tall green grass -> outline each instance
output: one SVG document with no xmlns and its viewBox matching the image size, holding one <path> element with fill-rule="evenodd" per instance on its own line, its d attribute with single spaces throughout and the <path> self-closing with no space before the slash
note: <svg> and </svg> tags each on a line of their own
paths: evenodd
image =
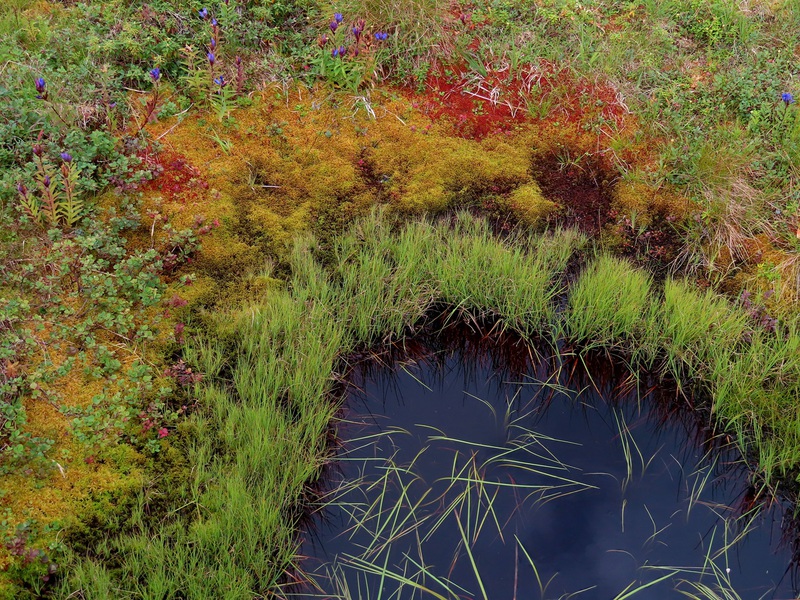
<svg viewBox="0 0 800 600">
<path fill-rule="evenodd" d="M 587 346 L 609 347 L 625 344 L 629 346 L 636 343 L 641 339 L 651 308 L 651 277 L 623 260 L 602 254 L 587 269 L 571 291 L 569 299 L 569 314 L 566 324 L 566 331 L 570 338 Z"/>
<path fill-rule="evenodd" d="M 797 324 L 784 326 L 776 335 L 750 331 L 744 313 L 709 292 L 700 293 L 684 282 L 666 281 L 662 296 L 656 294 L 651 277 L 626 262 L 602 254 L 592 262 L 570 291 L 567 311 L 559 311 L 558 298 L 566 292 L 564 275 L 569 259 L 586 244 L 584 237 L 571 231 L 497 239 L 485 221 L 460 213 L 450 221 L 413 223 L 400 227 L 378 210 L 335 241 L 332 264 L 323 264 L 313 237 L 298 238 L 291 256 L 291 275 L 283 288 L 269 291 L 250 306 L 219 318 L 221 335 L 193 344 L 186 355 L 207 377 L 195 390 L 199 409 L 185 424 L 182 446 L 192 474 L 176 494 L 181 499 L 156 521 L 147 519 L 144 497 L 123 535 L 104 541 L 90 557 L 72 557 L 72 568 L 61 584 L 61 596 L 92 598 L 125 597 L 148 599 L 253 598 L 269 593 L 296 558 L 296 531 L 307 489 L 329 457 L 326 438 L 338 407 L 332 394 L 339 362 L 359 344 L 374 344 L 388 335 L 402 336 L 435 305 L 450 305 L 454 314 L 488 319 L 528 336 L 565 334 L 581 348 L 610 348 L 631 354 L 631 367 L 648 366 L 683 383 L 687 392 L 703 387 L 711 397 L 714 413 L 737 435 L 743 448 L 754 448 L 767 481 L 796 470 L 800 463 L 800 338 Z M 460 521 L 464 538 L 474 534 L 475 522 Z"/>
</svg>

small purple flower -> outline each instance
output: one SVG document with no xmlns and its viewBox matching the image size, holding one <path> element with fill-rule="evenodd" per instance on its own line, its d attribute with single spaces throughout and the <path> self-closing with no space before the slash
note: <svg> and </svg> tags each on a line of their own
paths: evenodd
<svg viewBox="0 0 800 600">
<path fill-rule="evenodd" d="M 206 8 L 205 7 L 198 10 L 198 13 L 201 19 L 206 19 L 208 15 L 208 12 Z"/>
<path fill-rule="evenodd" d="M 71 163 L 73 159 L 72 155 L 67 152 L 63 152 L 59 154 L 61 158 L 65 163 Z"/>
<path fill-rule="evenodd" d="M 375 34 L 375 39 L 379 41 L 382 41 L 387 39 L 388 37 L 388 33 L 384 32 L 378 32 L 376 33 Z"/>
<path fill-rule="evenodd" d="M 343 46 L 340 46 L 339 49 L 339 56 L 342 57 L 346 56 L 347 52 L 347 48 Z"/>
<path fill-rule="evenodd" d="M 788 105 L 793 103 L 795 102 L 794 98 L 792 94 L 788 92 L 784 92 L 781 97 L 784 104 L 788 106 Z"/>
<path fill-rule="evenodd" d="M 44 78 L 39 77 L 34 80 L 35 88 L 38 93 L 36 98 L 42 100 L 47 100 L 46 84 Z"/>
<path fill-rule="evenodd" d="M 338 27 L 338 23 L 336 21 L 332 21 L 329 25 L 330 30 L 333 32 L 335 32 L 336 31 Z"/>
<path fill-rule="evenodd" d="M 331 56 L 334 58 L 338 57 L 339 53 L 339 49 L 337 48 L 333 48 L 331 52 Z"/>
<path fill-rule="evenodd" d="M 51 180 L 49 176 L 50 175 L 45 175 L 43 182 L 43 184 L 45 188 L 49 188 L 50 184 L 51 184 Z"/>
<path fill-rule="evenodd" d="M 211 26 L 213 27 L 217 27 L 218 25 L 218 23 L 216 19 L 214 18 L 212 18 L 211 22 Z"/>
<path fill-rule="evenodd" d="M 18 191 L 23 197 L 27 197 L 27 189 L 25 185 L 21 182 L 20 181 L 17 185 L 17 189 Z"/>
<path fill-rule="evenodd" d="M 216 60 L 215 55 L 211 52 L 210 51 L 207 55 L 207 59 L 208 59 L 210 65 L 212 66 L 214 65 Z"/>
<path fill-rule="evenodd" d="M 215 38 L 211 38 L 209 46 L 212 51 L 216 49 L 217 43 L 216 39 Z"/>
<path fill-rule="evenodd" d="M 222 75 L 213 79 L 214 83 L 221 87 L 224 87 L 227 83 Z"/>
<path fill-rule="evenodd" d="M 334 16 L 334 20 L 335 20 L 337 24 L 342 22 L 343 20 L 343 15 L 340 13 L 335 13 Z"/>
<path fill-rule="evenodd" d="M 160 78 L 160 70 L 158 67 L 151 69 L 149 73 L 151 77 L 154 82 L 158 82 Z"/>
</svg>

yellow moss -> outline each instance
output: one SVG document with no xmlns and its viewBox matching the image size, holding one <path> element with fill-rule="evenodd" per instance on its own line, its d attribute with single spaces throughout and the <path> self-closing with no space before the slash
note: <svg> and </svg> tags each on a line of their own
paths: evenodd
<svg viewBox="0 0 800 600">
<path fill-rule="evenodd" d="M 360 103 L 352 107 L 334 108 L 326 100 L 327 91 L 297 87 L 278 101 L 269 92 L 255 99 L 255 106 L 234 112 L 236 125 L 224 131 L 210 116 L 204 126 L 199 115 L 178 124 L 165 122 L 154 133 L 174 127 L 163 140 L 201 171 L 210 191 L 192 210 L 201 210 L 207 219 L 219 218 L 231 234 L 215 234 L 219 241 L 207 239 L 196 264 L 214 273 L 227 274 L 233 265 L 239 273 L 257 273 L 259 260 L 264 260 L 266 252 L 281 258 L 294 235 L 314 225 L 331 229 L 365 212 L 378 201 L 389 202 L 401 212 L 438 212 L 454 205 L 473 202 L 486 194 L 503 193 L 532 182 L 529 170 L 532 150 L 529 138 L 488 138 L 480 142 L 449 136 L 444 128 L 434 126 L 404 98 L 373 98 L 371 108 L 376 118 L 372 118 Z M 208 136 L 211 129 L 232 143 L 227 156 Z M 186 212 L 189 207 L 162 207 Z"/>
<path fill-rule="evenodd" d="M 559 209 L 559 205 L 543 196 L 539 187 L 536 183 L 530 183 L 521 186 L 512 191 L 508 198 L 508 204 L 516 216 L 524 223 L 530 226 L 538 225 L 544 219 Z"/>
<path fill-rule="evenodd" d="M 620 180 L 615 188 L 611 208 L 620 214 L 628 216 L 637 224 L 645 227 L 650 226 L 655 216 L 670 217 L 675 220 L 682 220 L 693 207 L 689 199 L 667 188 L 656 190 L 635 176 L 629 179 Z"/>
<path fill-rule="evenodd" d="M 107 453 L 103 462 L 87 462 L 86 449 L 64 435 L 51 454 L 56 457 L 53 461 L 54 468 L 46 479 L 21 473 L 4 475 L 0 507 L 12 514 L 11 531 L 19 523 L 28 520 L 37 522 L 40 527 L 57 522 L 65 527 L 92 513 L 106 511 L 110 508 L 109 501 L 113 497 L 135 493 L 142 485 L 141 457 L 129 446 L 120 446 Z M 5 548 L 0 548 L 0 569 L 7 567 L 13 559 Z M 39 537 L 36 542 L 38 547 L 44 546 L 56 536 L 56 532 L 49 536 Z"/>
<path fill-rule="evenodd" d="M 622 214 L 629 216 L 636 216 L 636 220 L 643 225 L 649 225 L 651 218 L 650 212 L 654 195 L 653 189 L 639 181 L 629 181 L 623 180 L 618 183 L 615 189 L 612 204 L 612 209 Z"/>
<path fill-rule="evenodd" d="M 258 263 L 258 254 L 255 248 L 247 244 L 225 230 L 218 230 L 211 235 L 203 238 L 201 249 L 196 258 L 195 265 L 200 272 L 210 274 L 221 279 L 230 279 L 233 269 L 237 274 L 251 270 Z M 192 295 L 194 291 L 190 290 L 184 293 Z"/>
</svg>

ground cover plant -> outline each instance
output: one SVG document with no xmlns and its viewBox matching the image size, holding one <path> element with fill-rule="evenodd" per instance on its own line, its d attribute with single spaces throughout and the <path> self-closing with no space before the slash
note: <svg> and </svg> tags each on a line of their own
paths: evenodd
<svg viewBox="0 0 800 600">
<path fill-rule="evenodd" d="M 715 416 L 752 456 L 764 484 L 791 487 L 797 474 L 797 296 L 800 285 L 795 46 L 799 9 L 793 2 L 545 2 L 399 3 L 215 1 L 57 2 L 12 0 L 0 6 L 0 214 L 7 225 L 0 234 L 0 467 L 2 478 L 4 592 L 11 597 L 94 589 L 99 598 L 140 585 L 187 595 L 264 593 L 291 562 L 293 531 L 283 527 L 325 458 L 323 436 L 334 410 L 324 397 L 335 362 L 354 344 L 403 334 L 436 299 L 469 314 L 491 313 L 527 336 L 554 328 L 581 347 L 606 348 L 638 366 L 675 379 L 682 390 L 705 389 Z M 461 217 L 450 240 L 431 224 L 401 231 L 374 219 L 363 246 L 340 235 L 378 204 L 399 220 L 466 208 L 490 217 L 495 234 L 569 226 L 582 233 L 560 233 L 562 248 L 531 252 L 525 233 L 519 246 L 496 246 L 485 227 Z M 290 346 L 307 333 L 320 362 L 313 366 L 286 348 L 288 365 L 252 380 L 246 368 L 264 349 L 238 319 L 255 303 L 264 327 Z M 568 318 L 556 318 L 550 281 L 584 234 L 593 239 L 579 255 L 590 264 L 569 295 Z M 276 504 L 253 516 L 251 529 L 228 523 L 220 502 L 246 502 L 273 483 L 278 476 Z M 248 465 L 260 452 L 276 460 L 262 482 L 244 478 L 224 493 L 214 478 L 226 464 Z M 283 404 L 297 385 L 298 405 L 262 425 L 278 438 L 236 439 L 229 428 L 261 419 L 260 405 Z M 270 550 L 251 543 L 248 557 L 220 557 L 210 580 L 191 579 L 242 531 L 268 541 Z M 232 388 L 252 400 L 249 412 L 228 407 Z M 287 335 L 277 319 L 280 311 L 296 315 L 298 329 Z M 187 574 L 183 581 L 150 560 L 157 556 Z M 298 471 L 277 472 L 284 451 Z M 167 516 L 163 531 L 149 540 L 157 515 Z M 475 274 L 489 272 L 497 285 L 474 284 Z M 118 527 L 131 535 L 110 539 L 103 532 Z M 626 294 L 609 297 L 608 282 Z M 301 414 L 309 429 L 293 429 Z"/>
</svg>

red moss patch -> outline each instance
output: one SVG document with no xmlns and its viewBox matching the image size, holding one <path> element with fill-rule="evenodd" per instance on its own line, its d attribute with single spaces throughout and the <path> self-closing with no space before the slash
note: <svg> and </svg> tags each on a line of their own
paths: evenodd
<svg viewBox="0 0 800 600">
<path fill-rule="evenodd" d="M 449 122 L 454 134 L 464 138 L 482 139 L 489 135 L 497 135 L 512 131 L 520 124 L 528 120 L 527 111 L 515 102 L 514 95 L 506 92 L 514 89 L 515 85 L 507 83 L 505 73 L 496 73 L 481 80 L 469 80 L 463 71 L 457 75 L 431 74 L 426 81 L 426 93 L 412 97 L 412 103 L 433 120 Z"/>
<path fill-rule="evenodd" d="M 427 77 L 425 93 L 409 93 L 412 104 L 430 119 L 449 123 L 453 134 L 466 138 L 477 139 L 510 132 L 525 124 L 540 130 L 543 140 L 580 139 L 577 145 L 602 157 L 608 167 L 613 163 L 643 167 L 654 160 L 657 140 L 643 140 L 638 120 L 627 107 L 622 93 L 611 83 L 576 76 L 570 71 L 544 59 L 516 70 L 488 71 L 482 76 L 462 63 L 439 68 Z"/>
<path fill-rule="evenodd" d="M 156 169 L 160 174 L 143 187 L 145 191 L 155 191 L 161 193 L 167 202 L 178 202 L 183 203 L 201 201 L 204 197 L 208 184 L 202 176 L 199 170 L 190 164 L 183 155 L 169 151 L 165 151 L 149 159 L 155 163 Z"/>
</svg>

